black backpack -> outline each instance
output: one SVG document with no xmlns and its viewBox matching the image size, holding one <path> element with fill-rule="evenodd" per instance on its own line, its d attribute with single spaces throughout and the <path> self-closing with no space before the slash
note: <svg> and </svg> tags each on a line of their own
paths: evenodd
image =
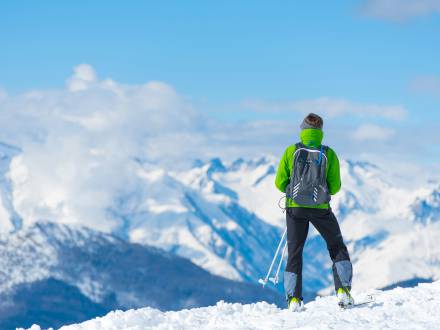
<svg viewBox="0 0 440 330">
<path fill-rule="evenodd" d="M 293 158 L 293 167 L 291 172 L 290 181 L 286 189 L 286 195 L 297 204 L 311 206 L 330 202 L 330 196 L 328 189 L 326 176 L 327 158 L 327 153 L 328 147 L 323 145 L 319 148 L 306 147 L 303 143 L 297 143 L 295 152 Z"/>
</svg>

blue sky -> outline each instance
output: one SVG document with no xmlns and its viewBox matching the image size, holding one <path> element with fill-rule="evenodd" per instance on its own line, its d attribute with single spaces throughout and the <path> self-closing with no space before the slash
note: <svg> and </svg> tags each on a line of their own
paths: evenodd
<svg viewBox="0 0 440 330">
<path fill-rule="evenodd" d="M 172 86 L 196 107 L 212 118 L 229 123 L 263 120 L 299 120 L 308 105 L 325 98 L 324 107 L 331 107 L 339 101 L 347 102 L 347 110 L 332 115 L 323 111 L 333 129 L 364 123 L 381 126 L 383 140 L 420 126 L 429 118 L 429 128 L 435 132 L 431 139 L 440 138 L 437 129 L 440 119 L 440 2 L 430 0 L 420 0 L 417 5 L 408 5 L 408 0 L 324 1 L 108 1 L 42 1 L 9 1 L 0 3 L 0 87 L 13 96 L 28 90 L 60 88 L 71 74 L 72 68 L 81 63 L 90 64 L 102 78 L 109 77 L 124 84 L 138 84 L 153 80 L 162 81 Z M 381 107 L 400 107 L 406 115 L 396 119 L 381 115 Z M 430 150 L 436 158 L 439 148 Z M 298 102 L 304 105 L 300 112 Z"/>
</svg>

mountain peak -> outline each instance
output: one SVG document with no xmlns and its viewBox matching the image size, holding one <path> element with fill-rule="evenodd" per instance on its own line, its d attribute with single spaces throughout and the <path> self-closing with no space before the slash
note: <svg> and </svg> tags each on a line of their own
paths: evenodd
<svg viewBox="0 0 440 330">
<path fill-rule="evenodd" d="M 225 172 L 226 170 L 226 168 L 220 158 L 216 157 L 217 158 L 212 158 L 209 162 L 209 166 L 207 171 L 209 175 L 210 174 L 214 172 Z"/>
<path fill-rule="evenodd" d="M 412 206 L 412 209 L 414 213 L 415 221 L 426 225 L 426 224 L 431 222 L 440 220 L 440 186 L 433 189 L 431 193 L 427 197 L 423 198 L 418 198 Z"/>
</svg>

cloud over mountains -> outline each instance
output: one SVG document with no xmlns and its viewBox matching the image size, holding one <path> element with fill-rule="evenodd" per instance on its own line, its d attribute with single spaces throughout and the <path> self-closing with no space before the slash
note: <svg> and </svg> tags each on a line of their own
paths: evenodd
<svg viewBox="0 0 440 330">
<path fill-rule="evenodd" d="M 102 79 L 89 64 L 81 64 L 74 68 L 73 75 L 66 80 L 66 87 L 57 89 L 35 90 L 13 96 L 4 91 L 0 95 L 0 119 L 3 124 L 0 134 L 0 141 L 21 148 L 21 154 L 12 160 L 10 175 L 15 209 L 27 219 L 63 219 L 63 223 L 74 223 L 79 219 L 94 221 L 97 229 L 108 228 L 113 220 L 107 215 L 106 206 L 114 204 L 114 196 L 123 194 L 137 183 L 135 174 L 139 163 L 175 169 L 188 167 L 195 159 L 207 159 L 218 156 L 227 159 L 242 157 L 252 157 L 268 154 L 280 155 L 288 144 L 298 142 L 299 122 L 293 122 L 289 119 L 253 120 L 242 122 L 221 122 L 210 117 L 208 111 L 198 109 L 184 96 L 164 82 L 152 81 L 142 84 L 125 84 L 109 79 Z M 380 155 L 379 163 L 400 157 L 415 157 L 421 150 L 411 147 L 413 137 L 407 135 L 404 129 L 395 129 L 390 123 L 406 122 L 407 111 L 402 105 L 390 105 L 362 104 L 341 99 L 318 98 L 314 100 L 296 101 L 286 104 L 253 103 L 265 111 L 277 110 L 289 113 L 292 107 L 301 115 L 309 111 L 317 111 L 324 115 L 326 122 L 325 127 L 326 143 L 331 144 L 342 158 L 367 159 L 375 162 L 374 155 Z M 425 127 L 420 129 L 420 138 L 429 133 Z"/>
</svg>

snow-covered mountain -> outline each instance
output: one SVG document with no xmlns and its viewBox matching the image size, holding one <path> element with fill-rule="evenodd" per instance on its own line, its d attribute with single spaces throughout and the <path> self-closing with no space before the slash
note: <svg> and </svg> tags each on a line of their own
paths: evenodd
<svg viewBox="0 0 440 330">
<path fill-rule="evenodd" d="M 82 227 L 75 227 L 50 223 L 38 223 L 12 234 L 4 235 L 0 239 L 0 329 L 9 329 L 18 326 L 28 326 L 37 321 L 46 327 L 58 327 L 62 325 L 102 315 L 114 309 L 124 309 L 150 306 L 163 310 L 172 310 L 211 305 L 220 300 L 235 302 L 255 302 L 264 299 L 281 305 L 283 298 L 272 290 L 264 290 L 255 284 L 237 282 L 213 275 L 187 260 L 165 251 L 124 241 L 113 236 Z"/>
<path fill-rule="evenodd" d="M 187 169 L 166 169 L 140 158 L 132 160 L 128 166 L 133 169 L 133 175 L 125 187 L 115 195 L 105 211 L 114 226 L 106 230 L 128 241 L 157 247 L 187 258 L 212 273 L 235 280 L 254 282 L 265 274 L 284 226 L 284 214 L 277 205 L 282 195 L 276 190 L 273 183 L 278 159 L 268 156 L 251 160 L 240 159 L 230 162 L 214 159 L 207 161 L 196 161 L 192 167 Z M 362 289 L 379 288 L 414 279 L 440 279 L 439 247 L 435 243 L 435 237 L 440 233 L 439 208 L 439 182 L 420 182 L 419 186 L 409 185 L 404 178 L 369 163 L 341 161 L 341 169 L 343 188 L 332 201 L 332 206 L 339 219 L 344 236 L 350 250 L 354 264 L 355 275 L 353 285 Z M 305 249 L 305 291 L 326 293 L 331 287 L 330 261 L 323 240 L 312 230 Z M 17 208 L 15 198 L 3 196 L 21 196 L 20 189 L 26 185 L 26 178 L 17 184 L 20 172 L 15 167 L 19 162 L 12 163 L 13 182 L 2 186 L 6 194 L 2 195 L 3 209 L 1 213 L 3 230 L 12 230 L 22 223 L 25 227 L 35 221 L 19 213 L 23 206 Z M 97 229 L 102 229 L 93 222 L 80 219 L 48 217 L 44 220 L 68 223 L 75 223 Z M 8 157 L 3 158 L 2 170 L 5 178 L 10 178 L 7 169 L 13 156 L 9 150 Z M 56 214 L 50 209 L 68 206 L 46 203 L 42 214 Z"/>
<path fill-rule="evenodd" d="M 113 214 L 123 220 L 125 224 L 121 235 L 127 237 L 130 241 L 157 246 L 185 257 L 213 273 L 233 279 L 255 281 L 261 276 L 272 257 L 272 247 L 278 243 L 280 228 L 270 225 L 252 211 L 241 204 L 234 190 L 216 180 L 214 176 L 226 170 L 220 160 L 215 159 L 210 162 L 187 172 L 167 172 L 162 169 L 150 169 L 140 164 L 138 175 L 141 180 L 135 188 L 120 199 L 112 209 Z"/>
<path fill-rule="evenodd" d="M 375 302 L 341 312 L 338 307 L 334 296 L 317 299 L 305 305 L 305 311 L 298 313 L 294 313 L 263 302 L 247 305 L 219 302 L 215 306 L 174 312 L 164 312 L 151 308 L 146 308 L 124 312 L 118 311 L 110 313 L 104 317 L 73 325 L 63 327 L 62 330 L 93 330 L 154 329 L 281 329 L 388 329 L 438 329 L 440 322 L 440 282 L 422 284 L 415 288 L 399 288 L 389 291 L 378 291 L 374 293 Z M 40 330 L 40 326 L 34 325 L 31 330 Z"/>
<path fill-rule="evenodd" d="M 408 186 L 401 177 L 390 171 L 384 170 L 372 164 L 363 162 L 341 161 L 342 190 L 333 198 L 332 207 L 337 215 L 346 241 L 351 252 L 355 271 L 354 285 L 360 289 L 380 288 L 413 279 L 440 279 L 440 249 L 433 238 L 440 234 L 439 199 L 439 184 L 421 182 L 419 187 Z M 280 228 L 284 227 L 284 216 L 277 205 L 281 195 L 273 186 L 275 171 L 277 164 L 273 158 L 268 157 L 250 161 L 239 160 L 224 166 L 219 160 L 212 161 L 210 165 L 193 169 L 182 180 L 195 188 L 202 178 L 209 177 L 212 188 L 216 184 L 228 188 L 230 198 L 251 211 L 267 223 Z M 319 291 L 327 286 L 331 291 L 332 281 L 330 270 L 330 263 L 324 242 L 315 231 L 311 231 L 305 250 L 305 289 L 311 291 Z M 205 191 L 206 196 L 210 194 L 221 195 L 222 191 Z"/>
<path fill-rule="evenodd" d="M 421 183 L 420 187 L 410 187 L 401 183 L 403 179 L 390 171 L 386 171 L 372 164 L 363 162 L 341 161 L 341 172 L 344 189 L 332 200 L 332 206 L 339 219 L 344 236 L 351 252 L 355 270 L 354 285 L 361 289 L 380 288 L 412 279 L 428 280 L 440 278 L 440 248 L 434 244 L 433 238 L 440 233 L 438 211 L 438 183 Z M 275 159 L 269 156 L 254 160 L 247 160 L 240 159 L 227 164 L 216 158 L 206 163 L 201 163 L 184 173 L 170 173 L 169 175 L 198 193 L 200 197 L 222 208 L 237 206 L 255 214 L 255 217 L 270 227 L 282 229 L 284 225 L 284 214 L 277 205 L 281 195 L 274 187 L 273 183 L 277 164 Z M 312 231 L 305 249 L 305 290 L 313 292 L 332 287 L 329 259 L 325 244 L 316 232 Z M 237 217 L 229 217 L 229 221 L 241 225 L 246 217 L 241 216 Z M 261 251 L 273 253 L 275 246 L 266 243 Z M 239 234 L 241 241 L 247 241 L 253 233 Z M 235 244 L 230 247 L 240 253 L 240 245 Z M 266 270 L 267 265 L 259 264 L 259 271 Z M 261 237 L 263 232 L 259 229 L 254 235 Z M 149 229 L 149 223 L 145 221 L 144 227 Z M 262 222 L 253 221 L 252 226 Z M 213 214 L 208 218 L 217 219 Z"/>
</svg>

